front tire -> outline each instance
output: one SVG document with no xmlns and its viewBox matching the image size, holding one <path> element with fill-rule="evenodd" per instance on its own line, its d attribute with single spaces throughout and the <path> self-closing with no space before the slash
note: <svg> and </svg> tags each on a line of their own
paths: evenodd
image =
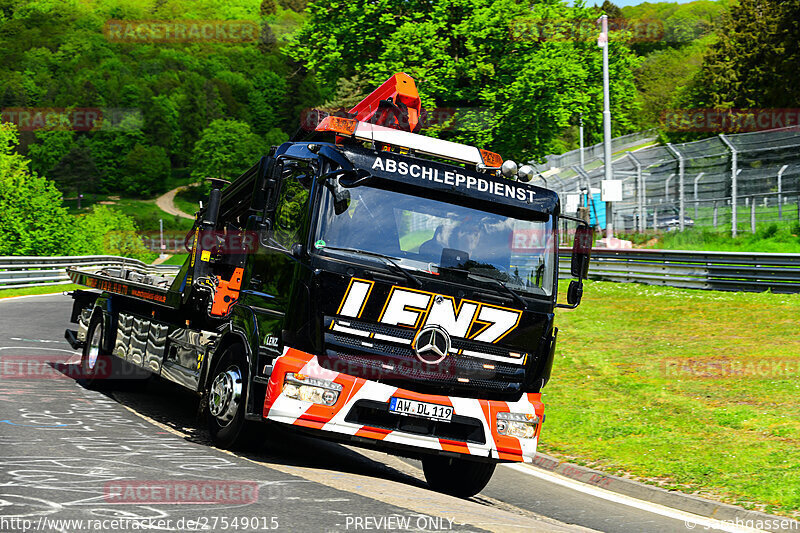
<svg viewBox="0 0 800 533">
<path fill-rule="evenodd" d="M 245 420 L 245 403 L 247 395 L 248 377 L 248 369 L 243 350 L 240 346 L 235 345 L 226 349 L 216 365 L 206 387 L 205 411 L 208 429 L 212 440 L 216 446 L 226 449 L 232 449 L 240 447 L 248 441 L 253 429 L 253 424 Z"/>
<path fill-rule="evenodd" d="M 439 492 L 462 498 L 468 498 L 477 494 L 486 486 L 491 478 L 497 463 L 482 462 L 466 459 L 437 456 L 427 456 L 422 459 L 424 475 L 430 488 Z"/>
</svg>

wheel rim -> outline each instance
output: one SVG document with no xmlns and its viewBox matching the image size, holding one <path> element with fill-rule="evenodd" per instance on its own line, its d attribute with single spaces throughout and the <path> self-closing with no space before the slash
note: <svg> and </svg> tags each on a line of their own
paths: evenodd
<svg viewBox="0 0 800 533">
<path fill-rule="evenodd" d="M 222 427 L 227 426 L 235 417 L 240 405 L 242 390 L 242 376 L 239 368 L 235 366 L 231 366 L 226 370 L 218 374 L 213 381 L 210 389 L 209 400 L 209 411 L 217 420 Z"/>
<path fill-rule="evenodd" d="M 102 328 L 99 324 L 94 330 L 89 345 L 87 361 L 87 365 L 89 369 L 94 369 L 99 355 L 102 336 Z"/>
</svg>

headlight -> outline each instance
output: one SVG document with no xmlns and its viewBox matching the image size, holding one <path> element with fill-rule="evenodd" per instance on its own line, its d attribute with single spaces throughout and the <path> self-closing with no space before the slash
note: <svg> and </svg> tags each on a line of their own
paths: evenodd
<svg viewBox="0 0 800 533">
<path fill-rule="evenodd" d="M 497 414 L 497 434 L 521 438 L 534 438 L 539 421 L 538 415 L 530 414 L 502 412 Z"/>
<path fill-rule="evenodd" d="M 283 393 L 287 396 L 291 398 L 307 402 L 331 406 L 335 404 L 342 389 L 342 385 L 328 380 L 313 378 L 297 373 L 287 373 L 284 380 Z"/>
</svg>

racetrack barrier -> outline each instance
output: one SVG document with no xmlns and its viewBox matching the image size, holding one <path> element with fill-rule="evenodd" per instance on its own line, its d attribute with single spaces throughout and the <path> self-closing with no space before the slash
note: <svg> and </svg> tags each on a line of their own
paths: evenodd
<svg viewBox="0 0 800 533">
<path fill-rule="evenodd" d="M 731 252 L 633 249 L 618 250 L 604 249 L 593 249 L 589 271 L 589 279 L 620 282 L 633 282 L 682 288 L 731 291 L 760 292 L 769 290 L 775 293 L 800 293 L 800 254 Z M 570 251 L 564 248 L 560 252 L 560 277 L 569 279 Z"/>
<path fill-rule="evenodd" d="M 166 274 L 177 272 L 180 267 L 172 265 L 150 265 L 138 260 L 116 256 L 97 255 L 99 256 L 0 256 L 0 290 L 10 288 L 22 288 L 36 286 L 67 284 L 71 282 L 66 273 L 66 269 L 71 266 L 89 267 L 114 266 L 123 266 L 149 273 Z"/>
</svg>

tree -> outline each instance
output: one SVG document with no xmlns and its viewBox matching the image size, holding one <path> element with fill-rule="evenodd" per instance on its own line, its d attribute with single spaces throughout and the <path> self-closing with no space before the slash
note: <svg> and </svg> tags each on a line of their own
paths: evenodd
<svg viewBox="0 0 800 533">
<path fill-rule="evenodd" d="M 156 144 L 171 152 L 177 151 L 181 134 L 178 115 L 178 109 L 174 102 L 166 95 L 159 95 L 151 98 L 150 104 L 145 111 L 145 132 L 148 138 L 154 140 L 153 144 Z"/>
<path fill-rule="evenodd" d="M 233 180 L 257 162 L 260 157 L 266 154 L 268 147 L 264 141 L 257 135 L 253 133 L 249 125 L 239 121 L 218 119 L 213 121 L 209 126 L 202 131 L 199 139 L 195 144 L 192 157 L 192 177 L 199 180 L 206 178 L 219 178 Z"/>
<path fill-rule="evenodd" d="M 581 110 L 587 118 L 588 142 L 600 139 L 602 119 L 601 55 L 594 33 L 589 40 L 575 34 L 541 36 L 542 21 L 560 20 L 592 24 L 598 12 L 582 6 L 569 7 L 557 0 L 546 0 L 530 4 L 512 0 L 444 0 L 433 3 L 416 0 L 358 0 L 334 3 L 317 1 L 308 5 L 309 20 L 295 36 L 288 52 L 318 76 L 324 86 L 335 89 L 339 80 L 358 77 L 372 89 L 396 72 L 404 71 L 416 79 L 425 109 L 455 109 L 462 116 L 448 123 L 437 123 L 428 133 L 452 140 L 490 147 L 508 157 L 523 159 L 542 156 L 558 145 L 557 137 L 567 128 L 570 115 Z M 632 70 L 638 62 L 624 43 L 612 42 L 611 63 L 613 134 L 626 133 L 634 128 L 631 118 L 637 105 Z"/>
<path fill-rule="evenodd" d="M 603 13 L 607 15 L 609 19 L 614 20 L 620 20 L 624 18 L 624 15 L 622 9 L 609 0 L 605 0 L 600 8 Z"/>
<path fill-rule="evenodd" d="M 729 16 L 725 18 L 718 34 L 718 41 L 713 49 L 705 58 L 701 70 L 684 96 L 683 103 L 691 107 L 732 108 L 792 108 L 800 105 L 800 72 L 797 66 L 800 62 L 800 0 L 742 0 L 737 4 L 731 6 Z"/>
<path fill-rule="evenodd" d="M 153 255 L 147 250 L 138 234 L 138 229 L 131 218 L 106 206 L 95 206 L 90 213 L 78 216 L 75 222 L 75 228 L 70 244 L 71 248 L 69 253 L 74 255 L 95 254 L 105 254 L 142 259 L 146 259 Z"/>
<path fill-rule="evenodd" d="M 148 146 L 137 143 L 128 153 L 125 158 L 123 176 L 119 185 L 126 193 L 147 197 L 164 190 L 164 185 L 170 174 L 170 163 L 165 150 L 159 146 Z"/>
<path fill-rule="evenodd" d="M 73 148 L 51 169 L 49 175 L 60 187 L 64 193 L 74 193 L 78 195 L 95 190 L 99 175 L 97 167 L 87 147 L 82 145 Z"/>
<path fill-rule="evenodd" d="M 51 255 L 112 254 L 144 259 L 152 255 L 146 250 L 137 234 L 136 226 L 130 217 L 101 206 L 89 214 L 73 218 L 62 204 L 61 194 L 52 181 L 29 171 L 29 161 L 16 152 L 18 136 L 15 126 L 4 122 L 0 127 L 0 236 L 0 255 Z"/>
<path fill-rule="evenodd" d="M 285 9 L 288 9 L 299 13 L 303 12 L 306 8 L 307 4 L 307 0 L 279 0 L 280 5 Z"/>
<path fill-rule="evenodd" d="M 260 7 L 260 13 L 263 18 L 267 16 L 276 14 L 277 10 L 277 4 L 276 0 L 262 0 Z"/>
<path fill-rule="evenodd" d="M 41 174 L 47 174 L 65 156 L 76 147 L 75 131 L 68 129 L 58 129 L 54 130 L 43 130 L 35 133 L 35 137 L 38 142 L 29 145 L 27 154 L 31 161 L 31 168 L 35 171 Z"/>
<path fill-rule="evenodd" d="M 14 151 L 19 142 L 15 126 L 4 122 L 0 127 L 0 233 L 3 237 L 0 241 L 0 255 L 59 255 L 65 251 L 71 235 L 72 220 L 61 202 L 61 194 L 51 181 L 30 172 L 29 161 Z"/>
</svg>

